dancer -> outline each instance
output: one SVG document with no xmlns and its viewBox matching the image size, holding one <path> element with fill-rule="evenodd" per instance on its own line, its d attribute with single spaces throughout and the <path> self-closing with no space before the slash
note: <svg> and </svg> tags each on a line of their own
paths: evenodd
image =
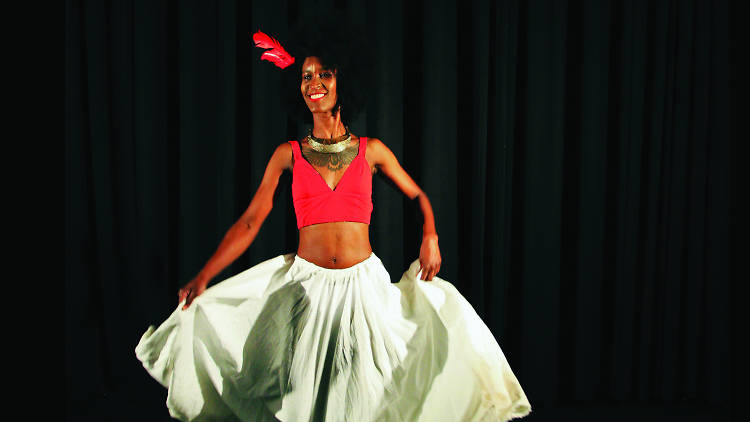
<svg viewBox="0 0 750 422">
<path fill-rule="evenodd" d="M 199 274 L 179 291 L 179 306 L 162 325 L 149 327 L 136 348 L 136 354 L 150 374 L 168 389 L 167 405 L 171 415 L 182 420 L 296 421 L 504 421 L 529 414 L 531 406 L 492 334 L 454 285 L 436 276 L 440 269 L 441 258 L 432 208 L 427 196 L 404 170 L 390 150 L 381 140 L 352 134 L 344 122 L 350 104 L 356 109 L 354 71 L 340 57 L 299 47 L 294 58 L 275 40 L 259 32 L 254 38 L 257 46 L 267 49 L 263 56 L 296 77 L 297 97 L 312 118 L 313 126 L 307 137 L 280 144 L 274 152 L 249 207 L 229 231 Z M 417 203 L 423 217 L 423 235 L 418 257 L 395 285 L 369 244 L 372 175 L 378 171 L 388 178 L 408 197 Z M 278 256 L 207 288 L 209 281 L 249 248 L 272 207 L 273 196 L 283 170 L 292 172 L 292 194 L 299 232 L 297 252 Z"/>
</svg>

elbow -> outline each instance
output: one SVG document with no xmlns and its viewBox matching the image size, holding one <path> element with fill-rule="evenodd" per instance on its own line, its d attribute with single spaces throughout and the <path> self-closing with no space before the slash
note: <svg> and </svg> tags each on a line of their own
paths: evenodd
<svg viewBox="0 0 750 422">
<path fill-rule="evenodd" d="M 414 201 L 418 201 L 422 199 L 422 198 L 427 199 L 427 196 L 424 191 L 420 189 L 416 193 L 411 199 Z"/>
<path fill-rule="evenodd" d="M 250 231 L 257 230 L 264 221 L 272 209 L 273 208 L 272 203 L 268 203 L 270 204 L 265 204 L 259 207 L 257 210 L 241 220 L 241 225 L 243 229 Z"/>
</svg>

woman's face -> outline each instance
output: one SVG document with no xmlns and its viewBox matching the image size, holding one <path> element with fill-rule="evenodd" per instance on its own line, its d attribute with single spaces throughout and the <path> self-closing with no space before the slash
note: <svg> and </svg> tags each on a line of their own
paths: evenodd
<svg viewBox="0 0 750 422">
<path fill-rule="evenodd" d="M 301 92 L 305 102 L 312 113 L 331 112 L 337 100 L 336 83 L 336 74 L 335 70 L 324 68 L 320 61 L 317 57 L 307 57 L 302 65 L 301 86 Z"/>
</svg>

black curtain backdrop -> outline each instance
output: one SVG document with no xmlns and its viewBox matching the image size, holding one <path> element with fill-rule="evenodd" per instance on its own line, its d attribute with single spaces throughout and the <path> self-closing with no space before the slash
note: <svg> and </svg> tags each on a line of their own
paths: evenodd
<svg viewBox="0 0 750 422">
<path fill-rule="evenodd" d="M 160 324 L 177 306 L 177 290 L 202 268 L 227 230 L 247 207 L 275 146 L 307 132 L 286 116 L 279 94 L 280 74 L 251 44 L 251 34 L 260 29 L 284 41 L 290 26 L 317 9 L 335 7 L 366 28 L 376 65 L 367 108 L 350 126 L 354 134 L 381 138 L 429 196 L 435 212 L 443 262 L 439 276 L 453 283 L 475 308 L 497 338 L 535 409 L 528 420 L 542 420 L 543 410 L 602 403 L 653 406 L 695 404 L 726 421 L 731 360 L 729 345 L 730 9 L 728 1 L 689 0 L 441 1 L 212 1 L 67 0 L 65 14 L 65 108 L 66 410 L 69 420 L 168 420 L 165 389 L 147 375 L 133 351 L 149 324 Z M 409 200 L 379 176 L 375 178 L 371 241 L 395 282 L 418 255 L 421 227 Z M 288 174 L 282 178 L 274 208 L 248 252 L 214 280 L 219 281 L 265 259 L 296 250 L 297 235 Z"/>
</svg>

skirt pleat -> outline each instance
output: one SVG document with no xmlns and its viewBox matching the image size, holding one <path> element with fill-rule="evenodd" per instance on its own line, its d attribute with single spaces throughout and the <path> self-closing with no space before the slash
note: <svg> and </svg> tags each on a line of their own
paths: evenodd
<svg viewBox="0 0 750 422">
<path fill-rule="evenodd" d="M 167 406 L 172 417 L 186 421 L 312 421 L 317 422 L 364 421 L 408 422 L 423 421 L 505 421 L 529 414 L 530 405 L 496 340 L 470 304 L 450 283 L 435 276 L 429 283 L 418 279 L 419 262 L 415 260 L 397 283 L 393 283 L 376 254 L 347 269 L 324 269 L 293 254 L 275 257 L 208 288 L 184 311 L 182 302 L 161 326 L 148 328 L 136 348 L 136 355 L 150 375 L 168 389 Z"/>
</svg>

